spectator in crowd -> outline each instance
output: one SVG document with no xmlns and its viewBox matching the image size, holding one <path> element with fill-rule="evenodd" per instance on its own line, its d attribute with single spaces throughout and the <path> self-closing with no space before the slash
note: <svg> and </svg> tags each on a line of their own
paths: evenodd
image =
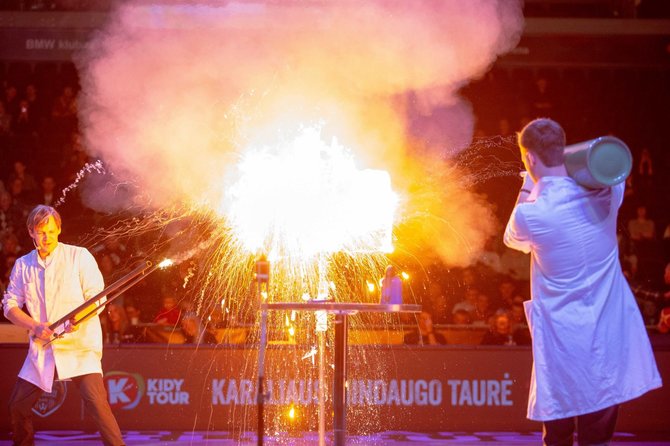
<svg viewBox="0 0 670 446">
<path fill-rule="evenodd" d="M 531 338 L 530 331 L 528 326 L 524 309 L 522 302 L 513 302 L 511 309 L 507 313 L 512 324 L 513 338 L 516 345 L 531 345 Z"/>
<path fill-rule="evenodd" d="M 19 243 L 19 240 L 16 234 L 12 232 L 6 232 L 2 235 L 1 244 L 2 242 L 0 255 L 4 258 L 11 256 L 16 256 L 22 253 L 23 250 Z"/>
<path fill-rule="evenodd" d="M 126 318 L 128 321 L 128 325 L 124 335 L 124 342 L 131 343 L 145 343 L 149 342 L 146 328 L 140 325 L 142 322 L 141 315 L 141 311 L 134 301 L 131 299 L 125 299 L 124 304 L 124 309 Z"/>
<path fill-rule="evenodd" d="M 59 122 L 64 122 L 73 123 L 77 116 L 77 97 L 74 93 L 74 88 L 68 85 L 69 86 L 64 87 L 62 92 L 55 101 L 52 109 L 51 110 L 51 116 Z M 74 128 L 70 129 L 74 131 Z"/>
<path fill-rule="evenodd" d="M 506 311 L 510 311 L 516 300 L 517 302 L 520 298 L 523 302 L 523 298 L 519 297 L 517 289 L 517 283 L 513 279 L 509 277 L 503 276 L 500 281 L 497 288 L 498 295 L 497 296 L 499 309 Z"/>
<path fill-rule="evenodd" d="M 497 130 L 498 134 L 504 137 L 509 136 L 513 133 L 511 129 L 511 125 L 509 119 L 505 117 L 498 119 Z"/>
<path fill-rule="evenodd" d="M 404 336 L 404 343 L 407 344 L 432 345 L 446 344 L 446 339 L 441 333 L 435 332 L 431 314 L 424 311 L 419 314 L 418 321 L 418 326 L 416 330 L 409 333 Z"/>
<path fill-rule="evenodd" d="M 505 313 L 497 313 L 494 317 L 490 328 L 482 339 L 481 344 L 484 345 L 515 345 L 513 337 L 512 325 L 508 315 Z"/>
<path fill-rule="evenodd" d="M 0 290 L 4 293 L 9 283 L 10 274 L 16 260 L 19 256 L 13 255 L 15 256 L 10 255 L 6 256 L 2 256 L 0 259 Z M 4 318 L 4 315 L 1 316 Z"/>
<path fill-rule="evenodd" d="M 654 182 L 654 165 L 650 149 L 645 147 L 641 150 L 639 159 L 635 173 L 636 173 L 636 178 L 635 180 L 639 187 L 638 188 L 640 192 L 640 197 L 648 197 L 652 195 Z"/>
<path fill-rule="evenodd" d="M 664 272 L 664 287 L 658 297 L 662 307 L 659 313 L 658 322 L 658 330 L 662 333 L 668 333 L 670 330 L 670 262 L 668 262 L 665 267 Z"/>
<path fill-rule="evenodd" d="M 29 83 L 25 89 L 25 98 L 37 124 L 37 130 L 40 130 L 44 124 L 45 114 L 44 104 L 41 98 L 38 94 L 38 89 L 34 83 Z"/>
<path fill-rule="evenodd" d="M 181 328 L 184 339 L 184 343 L 189 344 L 215 344 L 218 343 L 214 334 L 204 329 L 199 318 L 193 313 L 186 313 L 181 319 Z"/>
<path fill-rule="evenodd" d="M 471 314 L 467 311 L 462 309 L 457 309 L 459 310 L 454 311 L 452 315 L 452 324 L 457 325 L 472 325 L 472 318 Z"/>
<path fill-rule="evenodd" d="M 45 175 L 40 183 L 41 189 L 38 198 L 38 204 L 42 204 L 52 206 L 54 205 L 58 198 L 57 194 L 55 178 L 50 175 Z"/>
<path fill-rule="evenodd" d="M 475 267 L 469 267 L 462 270 L 462 284 L 465 289 L 473 288 L 477 287 L 477 273 Z"/>
<path fill-rule="evenodd" d="M 104 338 L 106 343 L 118 344 L 124 341 L 127 329 L 128 329 L 128 322 L 125 311 L 121 305 L 115 301 L 115 302 L 108 304 L 106 308 L 107 310 L 106 322 L 103 326 Z"/>
<path fill-rule="evenodd" d="M 634 242 L 652 240 L 655 238 L 655 222 L 647 217 L 647 205 L 641 204 L 637 206 L 635 219 L 631 219 L 628 223 L 628 228 L 629 236 Z"/>
<path fill-rule="evenodd" d="M 434 322 L 439 324 L 448 323 L 450 319 L 449 304 L 443 285 L 443 284 L 438 281 L 430 281 L 427 286 L 427 293 L 423 302 L 423 308 L 430 313 L 433 317 Z"/>
<path fill-rule="evenodd" d="M 154 318 L 154 322 L 160 325 L 175 326 L 178 324 L 181 315 L 181 311 L 176 297 L 171 294 L 165 294 L 162 299 L 162 305 Z"/>
<path fill-rule="evenodd" d="M 14 84 L 10 84 L 5 87 L 4 104 L 6 109 L 10 115 L 15 116 L 19 113 L 19 101 L 18 90 Z"/>
<path fill-rule="evenodd" d="M 27 195 L 37 191 L 37 183 L 34 176 L 29 172 L 27 170 L 26 163 L 21 160 L 16 160 L 12 166 L 13 170 L 12 171 L 7 178 L 10 184 L 12 182 L 17 178 L 20 178 L 22 182 L 23 190 Z"/>
<path fill-rule="evenodd" d="M 500 254 L 496 248 L 496 238 L 489 238 L 486 243 L 484 248 L 477 259 L 477 263 L 487 269 L 492 273 L 496 274 L 500 274 L 503 272 L 502 267 L 501 258 Z"/>
<path fill-rule="evenodd" d="M 8 112 L 4 103 L 0 100 L 0 137 L 8 136 L 11 134 L 12 124 L 12 115 Z"/>
<path fill-rule="evenodd" d="M 20 221 L 25 221 L 31 206 L 31 201 L 29 195 L 24 192 L 23 187 L 23 181 L 19 178 L 14 178 L 9 186 L 9 192 L 11 196 L 11 206 L 16 217 Z M 24 234 L 26 231 L 21 231 L 17 233 L 22 235 L 21 240 L 23 242 L 28 242 L 28 236 Z M 27 246 L 29 244 L 25 243 L 23 244 Z M 17 228 L 21 226 L 18 224 Z"/>
<path fill-rule="evenodd" d="M 482 325 L 486 325 L 490 324 L 490 319 L 493 313 L 489 296 L 485 293 L 481 292 L 477 295 L 475 302 L 474 311 L 472 314 L 473 318 L 472 319 L 473 324 Z"/>
<path fill-rule="evenodd" d="M 474 287 L 471 287 L 465 290 L 465 295 L 464 299 L 456 303 L 452 309 L 452 314 L 459 310 L 463 310 L 468 312 L 472 316 L 476 313 L 477 299 L 481 293 L 479 289 Z"/>
<path fill-rule="evenodd" d="M 107 237 L 100 243 L 91 249 L 93 253 L 98 256 L 107 256 L 111 261 L 113 266 L 116 267 L 125 264 L 130 255 L 130 252 L 126 244 L 117 237 Z"/>
<path fill-rule="evenodd" d="M 4 192 L 0 192 L 0 234 L 9 231 L 15 231 L 23 226 L 21 223 L 23 216 L 23 212 L 18 206 L 14 205 L 11 194 L 5 190 Z"/>
<path fill-rule="evenodd" d="M 136 326 L 141 323 L 142 319 L 141 318 L 141 311 L 139 307 L 135 303 L 133 299 L 128 299 L 124 304 L 124 308 L 127 318 L 131 326 Z"/>
<path fill-rule="evenodd" d="M 541 75 L 534 80 L 534 87 L 531 93 L 530 101 L 532 108 L 532 113 L 536 116 L 549 116 L 554 112 L 555 106 L 555 98 L 552 89 L 553 88 L 547 76 Z"/>
<path fill-rule="evenodd" d="M 12 127 L 13 133 L 19 137 L 37 137 L 38 121 L 39 123 L 37 116 L 33 112 L 29 103 L 26 99 L 21 99 L 19 103 L 19 112 L 12 121 Z"/>
</svg>

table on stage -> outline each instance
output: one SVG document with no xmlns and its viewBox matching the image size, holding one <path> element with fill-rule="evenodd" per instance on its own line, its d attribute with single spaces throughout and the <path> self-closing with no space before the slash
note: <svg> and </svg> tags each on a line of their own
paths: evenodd
<svg viewBox="0 0 670 446">
<path fill-rule="evenodd" d="M 335 446 L 344 446 L 346 441 L 346 386 L 347 364 L 347 346 L 348 316 L 360 312 L 393 313 L 419 313 L 422 305 L 408 304 L 389 304 L 355 303 L 324 301 L 311 301 L 307 302 L 266 303 L 261 305 L 261 310 L 277 311 L 281 310 L 302 311 L 324 311 L 334 315 L 335 330 L 334 355 L 333 400 L 333 429 Z"/>
</svg>

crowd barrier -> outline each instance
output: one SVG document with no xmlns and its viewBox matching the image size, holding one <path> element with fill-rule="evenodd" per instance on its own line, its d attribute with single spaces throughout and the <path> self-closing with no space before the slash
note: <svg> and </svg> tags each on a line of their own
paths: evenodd
<svg viewBox="0 0 670 446">
<path fill-rule="evenodd" d="M 376 346 L 351 345 L 349 349 L 348 402 L 348 432 L 358 434 L 394 430 L 439 431 L 524 431 L 541 429 L 538 423 L 527 420 L 525 416 L 532 357 L 528 347 L 418 346 Z M 123 430 L 192 430 L 253 431 L 256 425 L 256 375 L 257 351 L 254 346 L 131 345 L 105 346 L 103 365 L 109 401 Z M 317 431 L 318 362 L 308 345 L 271 345 L 268 349 L 266 369 L 268 395 L 265 420 L 268 431 Z M 67 382 L 56 385 L 52 394 L 45 394 L 35 406 L 37 429 L 94 429 L 92 422 L 86 418 L 75 386 Z M 668 432 L 670 389 L 666 386 L 622 406 L 618 430 L 626 432 Z M 0 350 L 3 360 L 0 401 L 7 401 L 27 351 L 26 344 L 2 344 Z M 666 383 L 670 382 L 670 349 L 655 351 L 659 367 Z M 331 413 L 332 352 L 327 351 L 326 382 L 328 421 Z M 0 429 L 9 429 L 7 416 L 1 416 Z"/>
</svg>

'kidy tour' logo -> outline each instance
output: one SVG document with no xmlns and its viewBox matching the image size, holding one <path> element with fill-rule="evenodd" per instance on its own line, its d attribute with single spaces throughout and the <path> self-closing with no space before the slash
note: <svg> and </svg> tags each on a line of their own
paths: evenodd
<svg viewBox="0 0 670 446">
<path fill-rule="evenodd" d="M 113 371 L 105 374 L 104 380 L 107 389 L 110 406 L 114 409 L 123 409 L 127 410 L 134 409 L 139 403 L 145 391 L 145 383 L 143 378 L 140 374 L 117 371 Z"/>
</svg>

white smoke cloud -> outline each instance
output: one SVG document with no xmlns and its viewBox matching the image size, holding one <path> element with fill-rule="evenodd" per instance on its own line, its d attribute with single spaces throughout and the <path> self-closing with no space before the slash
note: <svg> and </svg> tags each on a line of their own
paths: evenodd
<svg viewBox="0 0 670 446">
<path fill-rule="evenodd" d="M 469 106 L 456 95 L 461 86 L 485 73 L 498 56 L 516 46 L 523 27 L 522 0 L 435 0 L 389 1 L 376 0 L 361 2 L 191 2 L 183 4 L 135 1 L 120 7 L 78 61 L 83 87 L 80 97 L 80 116 L 89 151 L 103 159 L 115 176 L 133 181 L 146 201 L 157 207 L 179 201 L 198 203 L 220 200 L 228 172 L 249 140 L 263 133 L 280 132 L 292 122 L 326 121 L 325 131 L 336 133 L 346 144 L 351 144 L 363 163 L 389 170 L 394 178 L 402 176 L 408 155 L 407 140 L 418 140 L 436 156 L 469 143 L 474 122 Z M 114 198 L 108 196 L 106 209 Z"/>
</svg>

